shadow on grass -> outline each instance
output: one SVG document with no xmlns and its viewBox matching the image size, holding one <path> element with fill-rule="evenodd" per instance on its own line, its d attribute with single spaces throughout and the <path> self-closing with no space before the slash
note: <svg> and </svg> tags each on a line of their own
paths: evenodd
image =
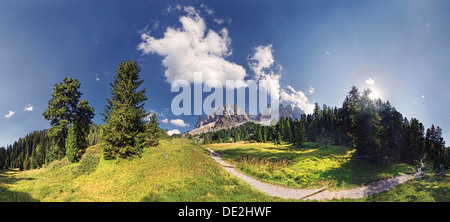
<svg viewBox="0 0 450 222">
<path fill-rule="evenodd" d="M 15 174 L 20 171 L 16 169 L 3 169 L 1 170 L 0 171 L 0 202 L 39 202 L 39 200 L 37 199 L 32 198 L 28 193 L 16 191 L 12 191 L 5 186 L 16 183 L 22 180 L 34 180 L 31 178 L 18 178 L 13 176 L 13 174 Z"/>
<path fill-rule="evenodd" d="M 401 173 L 412 173 L 408 167 L 394 164 L 389 166 L 383 165 L 371 165 L 363 160 L 343 158 L 341 159 L 336 158 L 335 161 L 342 161 L 339 165 L 339 167 L 329 168 L 322 170 L 317 169 L 308 176 L 304 178 L 308 183 L 326 185 L 330 187 L 350 188 L 362 186 L 381 179 L 391 178 Z M 307 143 L 305 146 L 299 147 L 295 145 L 291 145 L 276 147 L 278 146 L 260 148 L 246 147 L 240 147 L 222 150 L 219 151 L 223 158 L 237 162 L 248 160 L 247 156 L 261 160 L 268 160 L 274 163 L 277 162 L 286 161 L 288 165 L 278 165 L 283 168 L 302 162 L 317 161 L 335 158 L 332 156 L 340 156 L 347 155 L 350 149 L 345 147 L 329 145 L 325 147 Z M 256 161 L 249 164 L 267 163 L 263 161 Z M 295 173 L 290 175 L 285 176 L 295 178 Z"/>
<path fill-rule="evenodd" d="M 303 153 L 299 153 L 287 151 L 280 152 L 264 151 L 260 149 L 252 148 L 235 148 L 233 149 L 221 150 L 219 152 L 224 159 L 231 159 L 235 161 L 239 161 L 242 157 L 246 156 L 250 156 L 254 158 L 263 159 L 267 159 L 275 162 L 287 160 L 290 163 L 294 163 L 308 155 L 313 155 L 310 153 L 305 154 Z M 277 148 L 275 147 L 273 148 L 266 148 L 264 149 L 274 150 Z"/>
</svg>

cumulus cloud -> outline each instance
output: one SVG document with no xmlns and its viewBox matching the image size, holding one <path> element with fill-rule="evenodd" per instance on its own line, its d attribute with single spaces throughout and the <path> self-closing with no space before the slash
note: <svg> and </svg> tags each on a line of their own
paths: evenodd
<svg viewBox="0 0 450 222">
<path fill-rule="evenodd" d="M 315 108 L 314 104 L 309 101 L 304 92 L 300 91 L 296 91 L 292 86 L 288 85 L 286 88 L 288 89 L 282 89 L 280 94 L 281 100 L 282 101 L 289 102 L 291 103 L 302 110 L 307 114 L 312 114 Z"/>
<path fill-rule="evenodd" d="M 288 85 L 285 89 L 280 87 L 279 81 L 281 77 L 282 66 L 275 63 L 273 53 L 272 44 L 267 46 L 259 46 L 255 48 L 255 52 L 249 59 L 249 65 L 252 70 L 255 74 L 254 78 L 257 80 L 267 80 L 270 85 L 269 93 L 275 93 L 280 95 L 280 101 L 292 104 L 292 105 L 301 109 L 307 114 L 313 113 L 314 108 L 314 104 L 309 101 L 304 92 L 295 90 L 292 86 Z M 314 88 L 310 86 L 310 88 L 306 91 L 310 94 L 314 93 Z"/>
<path fill-rule="evenodd" d="M 176 126 L 183 127 L 187 127 L 190 125 L 186 123 L 181 119 L 173 119 L 169 121 L 171 122 L 170 123 Z"/>
<path fill-rule="evenodd" d="M 168 119 L 167 118 L 160 121 L 163 123 L 167 123 L 166 124 L 168 123 Z"/>
<path fill-rule="evenodd" d="M 175 134 L 181 134 L 179 130 L 177 129 L 173 129 L 175 130 L 168 130 L 167 133 L 170 137 L 171 136 Z"/>
<path fill-rule="evenodd" d="M 366 80 L 365 83 L 370 85 L 374 85 L 375 80 L 371 78 L 370 78 Z"/>
<path fill-rule="evenodd" d="M 5 118 L 9 118 L 14 115 L 14 112 L 12 111 L 8 111 L 10 112 L 3 117 Z"/>
<path fill-rule="evenodd" d="M 274 59 L 273 54 L 272 45 L 267 45 L 269 46 L 259 46 L 255 48 L 255 52 L 249 59 L 249 65 L 255 74 L 254 78 L 258 80 L 259 79 L 268 74 L 263 70 L 265 69 L 269 69 L 274 63 Z"/>
<path fill-rule="evenodd" d="M 224 58 L 232 53 L 229 47 L 231 40 L 228 36 L 228 30 L 224 28 L 217 32 L 207 28 L 204 20 L 193 7 L 184 7 L 184 12 L 188 15 L 180 16 L 179 21 L 183 27 L 177 28 L 168 27 L 164 33 L 164 37 L 159 39 L 152 36 L 150 32 L 140 34 L 142 41 L 136 48 L 144 54 L 156 54 L 164 57 L 162 64 L 165 68 L 165 73 L 166 81 L 171 84 L 178 79 L 186 80 L 190 83 L 194 83 L 194 72 L 202 72 L 202 81 L 213 80 L 217 80 L 225 85 L 226 80 L 243 80 L 246 76 L 246 70 L 241 66 L 229 61 Z"/>
<path fill-rule="evenodd" d="M 254 48 L 254 52 L 248 59 L 248 64 L 250 68 L 254 74 L 253 79 L 257 81 L 266 80 L 268 86 L 266 89 L 269 94 L 279 95 L 280 91 L 280 86 L 279 81 L 281 78 L 282 65 L 276 64 L 273 56 L 273 52 L 272 45 L 265 46 L 261 45 Z M 264 87 L 264 85 L 260 85 L 260 87 Z"/>
<path fill-rule="evenodd" d="M 33 111 L 33 106 L 30 105 L 32 104 L 27 104 L 24 109 L 24 111 Z"/>
<path fill-rule="evenodd" d="M 180 11 L 185 15 L 179 16 L 180 28 L 167 27 L 162 38 L 157 39 L 147 30 L 141 33 L 142 42 L 137 46 L 137 50 L 142 52 L 143 55 L 150 54 L 158 55 L 163 57 L 162 64 L 165 69 L 165 74 L 166 82 L 172 84 L 177 80 L 185 80 L 189 83 L 194 83 L 194 73 L 198 72 L 202 72 L 202 84 L 209 80 L 216 80 L 225 85 L 226 80 L 234 80 L 238 83 L 238 87 L 243 87 L 247 86 L 247 80 L 252 79 L 257 81 L 266 80 L 268 84 L 267 90 L 269 94 L 277 95 L 281 95 L 281 101 L 289 102 L 303 110 L 307 113 L 311 113 L 311 106 L 314 108 L 313 104 L 309 102 L 304 92 L 295 90 L 291 85 L 286 89 L 281 89 L 279 82 L 282 75 L 282 66 L 276 63 L 273 54 L 273 45 L 261 45 L 254 48 L 253 52 L 248 58 L 248 66 L 253 73 L 253 76 L 248 74 L 243 66 L 237 64 L 226 60 L 226 57 L 232 54 L 230 47 L 231 40 L 228 35 L 228 31 L 225 27 L 219 31 L 207 29 L 205 21 L 193 7 L 182 7 L 179 5 L 167 8 L 167 12 Z M 170 120 L 170 123 L 181 127 L 188 126 L 182 119 Z M 215 12 L 204 5 L 200 7 L 209 15 L 211 15 Z M 310 87 L 306 92 L 310 94 L 314 93 L 314 88 Z M 217 24 L 221 24 L 225 21 L 214 18 L 214 20 Z"/>
</svg>

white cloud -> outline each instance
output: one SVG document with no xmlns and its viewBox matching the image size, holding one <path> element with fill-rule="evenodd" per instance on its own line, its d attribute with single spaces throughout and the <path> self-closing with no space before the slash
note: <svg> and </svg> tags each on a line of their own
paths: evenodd
<svg viewBox="0 0 450 222">
<path fill-rule="evenodd" d="M 371 78 L 370 78 L 366 80 L 365 83 L 370 85 L 374 85 L 375 80 Z"/>
<path fill-rule="evenodd" d="M 253 79 L 257 81 L 262 80 L 266 80 L 268 83 L 268 89 L 266 89 L 268 93 L 276 95 L 280 93 L 280 86 L 279 81 L 281 78 L 282 65 L 276 64 L 273 56 L 273 52 L 272 45 L 265 46 L 261 45 L 254 48 L 254 54 L 250 56 L 248 60 L 248 64 L 250 68 L 254 73 Z"/>
<path fill-rule="evenodd" d="M 171 122 L 170 123 L 176 126 L 183 127 L 187 127 L 190 125 L 186 123 L 181 119 L 173 119 L 169 121 Z"/>
<path fill-rule="evenodd" d="M 5 118 L 9 118 L 14 115 L 14 112 L 12 111 L 8 111 L 10 112 L 3 117 Z"/>
<path fill-rule="evenodd" d="M 173 129 L 175 130 L 168 130 L 167 133 L 170 137 L 171 136 L 175 134 L 181 134 L 179 130 L 177 129 Z"/>
<path fill-rule="evenodd" d="M 214 11 L 205 5 L 206 4 L 201 3 L 200 7 L 204 9 L 207 14 L 210 15 L 214 14 Z"/>
<path fill-rule="evenodd" d="M 181 6 L 178 4 L 174 7 L 173 7 L 169 5 L 167 9 L 165 10 L 169 13 L 177 10 L 181 10 Z"/>
<path fill-rule="evenodd" d="M 314 108 L 314 104 L 310 103 L 304 92 L 300 91 L 296 91 L 292 86 L 288 85 L 287 90 L 280 87 L 279 82 L 281 75 L 282 67 L 281 65 L 277 65 L 278 70 L 274 69 L 275 64 L 276 64 L 273 56 L 273 52 L 272 45 L 266 46 L 259 46 L 255 48 L 255 52 L 249 59 L 249 65 L 255 74 L 255 80 L 267 80 L 271 84 L 271 88 L 268 93 L 275 93 L 280 95 L 280 101 L 290 103 L 294 106 L 299 108 L 307 114 L 313 113 Z M 315 88 L 311 87 L 306 91 L 310 94 L 314 93 L 314 89 Z"/>
<path fill-rule="evenodd" d="M 160 121 L 163 123 L 167 123 L 166 124 L 168 123 L 168 119 L 167 118 Z"/>
<path fill-rule="evenodd" d="M 307 94 L 313 94 L 315 91 L 315 87 L 314 89 L 311 85 L 307 91 Z"/>
<path fill-rule="evenodd" d="M 24 111 L 33 111 L 33 106 L 30 105 L 32 104 L 27 104 L 24 109 Z"/>
<path fill-rule="evenodd" d="M 328 50 L 325 50 L 324 53 L 328 56 L 331 54 Z"/>
<path fill-rule="evenodd" d="M 166 10 L 169 12 L 176 10 L 183 10 L 186 15 L 178 17 L 182 26 L 178 28 L 167 27 L 162 38 L 157 39 L 151 35 L 150 31 L 141 34 L 142 42 L 137 46 L 137 50 L 141 51 L 144 55 L 149 54 L 155 54 L 163 57 L 162 64 L 165 68 L 166 83 L 172 84 L 179 79 L 194 83 L 194 72 L 202 72 L 202 81 L 203 83 L 209 80 L 217 80 L 226 86 L 226 80 L 234 80 L 240 83 L 238 87 L 246 86 L 245 78 L 250 76 L 248 76 L 244 67 L 226 60 L 225 57 L 232 54 L 230 47 L 231 40 L 228 35 L 228 30 L 224 28 L 218 32 L 207 29 L 205 21 L 193 7 L 183 7 L 177 5 L 177 8 L 170 7 Z M 282 101 L 290 102 L 307 113 L 311 113 L 314 107 L 302 91 L 297 91 L 288 85 L 288 90 L 281 90 L 279 82 L 283 68 L 282 66 L 276 63 L 273 54 L 273 47 L 270 43 L 269 45 L 261 45 L 254 48 L 254 53 L 248 57 L 248 65 L 254 74 L 251 78 L 257 81 L 263 80 L 267 80 L 270 86 L 267 93 L 280 94 Z M 186 126 L 183 120 L 171 120 L 170 123 L 175 124 L 180 122 L 180 126 Z M 310 87 L 307 91 L 310 94 L 314 93 L 314 88 Z M 217 24 L 224 21 L 215 19 Z M 207 6 L 200 6 L 204 9 Z"/>
<path fill-rule="evenodd" d="M 273 65 L 274 61 L 272 46 L 273 45 L 270 45 L 266 46 L 259 46 L 255 48 L 255 52 L 249 59 L 249 65 L 255 74 L 254 78 L 259 81 L 259 78 L 267 74 L 264 71 L 264 69 L 268 69 Z"/>
<path fill-rule="evenodd" d="M 312 114 L 314 110 L 315 106 L 313 103 L 309 102 L 309 101 L 305 94 L 301 91 L 296 91 L 292 86 L 288 85 L 286 88 L 289 90 L 281 89 L 280 98 L 281 96 L 281 101 L 289 102 L 291 103 L 302 110 L 307 114 Z"/>
<path fill-rule="evenodd" d="M 223 24 L 224 23 L 224 19 L 217 18 L 216 17 L 213 21 L 217 23 L 219 25 Z"/>
<path fill-rule="evenodd" d="M 184 12 L 188 14 L 180 17 L 178 21 L 182 24 L 182 28 L 176 28 L 168 27 L 164 33 L 164 37 L 159 39 L 154 38 L 149 32 L 141 34 L 142 41 L 136 48 L 144 54 L 156 54 L 164 57 L 162 64 L 165 68 L 165 73 L 166 81 L 171 84 L 178 79 L 186 80 L 190 83 L 194 83 L 194 72 L 202 72 L 202 81 L 213 80 L 217 80 L 225 85 L 226 80 L 243 80 L 246 76 L 246 70 L 241 66 L 229 61 L 223 58 L 232 54 L 229 47 L 231 40 L 228 36 L 228 30 L 224 28 L 218 32 L 211 30 L 207 30 L 205 22 L 193 7 L 184 7 Z"/>
<path fill-rule="evenodd" d="M 159 21 L 155 21 L 152 27 L 153 30 L 155 30 L 159 28 L 160 22 Z"/>
</svg>

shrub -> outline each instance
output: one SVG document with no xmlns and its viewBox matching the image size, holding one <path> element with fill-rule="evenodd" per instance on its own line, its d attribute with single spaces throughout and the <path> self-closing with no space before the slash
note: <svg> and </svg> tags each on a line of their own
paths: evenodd
<svg viewBox="0 0 450 222">
<path fill-rule="evenodd" d="M 82 157 L 80 161 L 80 163 L 76 172 L 76 176 L 82 175 L 85 174 L 89 174 L 95 171 L 100 161 L 100 157 L 101 151 L 97 149 L 90 149 L 86 151 L 86 152 Z"/>
</svg>

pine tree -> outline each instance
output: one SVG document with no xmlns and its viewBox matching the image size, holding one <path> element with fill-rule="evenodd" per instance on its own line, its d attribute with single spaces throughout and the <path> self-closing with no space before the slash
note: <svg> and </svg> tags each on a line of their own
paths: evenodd
<svg viewBox="0 0 450 222">
<path fill-rule="evenodd" d="M 26 153 L 23 164 L 23 170 L 27 170 L 31 169 L 30 166 L 31 165 L 30 160 L 28 153 Z"/>
<path fill-rule="evenodd" d="M 206 144 L 204 145 L 209 144 L 211 143 L 210 133 L 209 135 L 209 133 L 205 133 L 204 136 L 203 140 L 203 144 Z"/>
<path fill-rule="evenodd" d="M 282 141 L 281 136 L 281 135 L 279 131 L 276 132 L 276 137 L 274 143 L 276 145 L 281 145 L 281 139 Z"/>
<path fill-rule="evenodd" d="M 262 142 L 264 141 L 262 133 L 261 126 L 258 125 L 257 128 L 257 142 Z"/>
<path fill-rule="evenodd" d="M 301 147 L 302 146 L 304 141 L 305 141 L 305 129 L 303 123 L 303 121 L 299 121 L 301 122 L 298 122 L 295 136 L 295 143 L 296 145 Z"/>
<path fill-rule="evenodd" d="M 81 156 L 79 156 L 80 151 L 79 146 L 77 140 L 77 132 L 76 125 L 72 123 L 69 128 L 68 133 L 68 135 L 66 141 L 66 153 L 67 157 L 70 162 L 77 162 Z"/>
<path fill-rule="evenodd" d="M 89 129 L 89 127 L 92 122 L 91 120 L 94 116 L 94 108 L 90 107 L 85 99 L 81 101 L 80 100 L 82 94 L 79 90 L 81 85 L 77 79 L 67 78 L 67 77 L 60 83 L 54 85 L 54 91 L 51 98 L 48 103 L 48 107 L 43 114 L 46 120 L 50 120 L 51 127 L 49 130 L 49 135 L 52 140 L 52 145 L 53 149 L 50 151 L 54 152 L 51 157 L 60 158 L 65 156 L 66 149 L 65 146 L 66 142 L 65 141 L 67 136 L 69 123 L 73 122 L 84 131 Z M 87 135 L 81 134 L 78 138 L 84 137 L 84 140 Z"/>
<path fill-rule="evenodd" d="M 45 152 L 44 147 L 41 143 L 39 143 L 34 150 L 35 152 L 35 156 L 36 168 L 41 167 L 44 163 L 44 157 L 45 153 L 43 152 Z"/>
<path fill-rule="evenodd" d="M 261 142 L 266 143 L 267 141 L 267 126 L 262 126 L 262 135 L 263 141 Z"/>
<path fill-rule="evenodd" d="M 156 117 L 156 113 L 153 113 L 150 117 L 149 122 L 147 126 L 146 133 L 146 142 L 148 146 L 156 146 L 159 144 L 160 132 L 159 128 L 159 124 Z"/>
<path fill-rule="evenodd" d="M 139 155 L 141 146 L 135 146 L 144 142 L 146 126 L 145 117 L 148 116 L 143 107 L 144 103 L 147 99 L 145 95 L 146 89 L 138 90 L 139 86 L 144 82 L 139 77 L 140 67 L 132 60 L 127 61 L 123 60 L 116 71 L 116 74 L 110 88 L 112 96 L 108 101 L 105 110 L 102 114 L 106 123 L 103 130 L 102 141 L 102 146 L 105 159 L 111 159 L 116 157 L 125 158 L 135 155 Z"/>
</svg>

